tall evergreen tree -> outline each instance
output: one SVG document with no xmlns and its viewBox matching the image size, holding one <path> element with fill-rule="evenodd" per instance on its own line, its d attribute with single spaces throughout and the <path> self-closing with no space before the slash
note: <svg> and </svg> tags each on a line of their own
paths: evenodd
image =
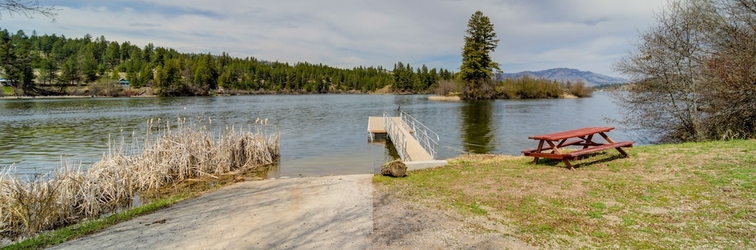
<svg viewBox="0 0 756 250">
<path fill-rule="evenodd" d="M 83 61 L 82 62 L 81 69 L 84 76 L 84 81 L 88 83 L 94 82 L 97 78 L 98 64 L 96 60 L 94 50 L 94 46 L 88 46 L 87 45 L 88 49 L 84 51 Z"/>
<path fill-rule="evenodd" d="M 480 11 L 476 11 L 471 17 L 468 23 L 468 28 L 464 38 L 465 42 L 462 53 L 462 64 L 460 68 L 460 76 L 465 84 L 465 97 L 469 99 L 480 99 L 491 98 L 494 90 L 491 85 L 493 85 L 491 77 L 494 75 L 494 69 L 500 70 L 498 63 L 494 62 L 491 57 L 490 53 L 494 51 L 499 41 L 496 37 L 493 24 L 490 22 L 489 18 Z"/>
<path fill-rule="evenodd" d="M 103 61 L 111 70 L 115 68 L 120 62 L 121 58 L 121 52 L 120 45 L 116 42 L 110 42 L 103 56 Z"/>
<path fill-rule="evenodd" d="M 20 77 L 16 65 L 17 58 L 16 56 L 15 49 L 11 40 L 11 36 L 7 30 L 0 30 L 0 63 L 2 64 L 2 68 L 5 74 L 5 78 L 16 88 L 16 81 L 18 81 Z"/>
<path fill-rule="evenodd" d="M 177 96 L 182 94 L 185 90 L 185 86 L 182 79 L 181 75 L 181 71 L 178 59 L 171 59 L 167 60 L 163 66 L 157 66 L 156 68 L 157 74 L 156 79 L 157 94 L 163 96 Z"/>
<path fill-rule="evenodd" d="M 205 92 L 211 89 L 216 89 L 219 75 L 214 63 L 211 54 L 201 55 L 199 57 L 192 66 L 192 81 L 194 89 L 201 89 Z"/>
<path fill-rule="evenodd" d="M 61 69 L 61 75 L 60 80 L 68 84 L 74 84 L 78 82 L 81 78 L 81 69 L 78 60 L 74 57 L 69 57 L 67 61 L 63 65 Z"/>
<path fill-rule="evenodd" d="M 55 61 L 48 57 L 45 58 L 43 58 L 39 64 L 40 66 L 39 71 L 40 69 L 40 75 L 42 79 L 42 82 L 46 84 L 53 84 L 57 76 L 58 66 L 58 65 Z"/>
</svg>

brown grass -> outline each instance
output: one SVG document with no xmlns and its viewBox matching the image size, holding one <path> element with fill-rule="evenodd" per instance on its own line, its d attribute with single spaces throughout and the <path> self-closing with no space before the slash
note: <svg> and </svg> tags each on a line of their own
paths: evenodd
<svg viewBox="0 0 756 250">
<path fill-rule="evenodd" d="M 434 101 L 453 101 L 451 102 L 457 101 L 461 101 L 461 98 L 458 96 L 444 96 L 432 95 L 434 96 L 429 96 L 428 99 Z"/>
<path fill-rule="evenodd" d="M 177 120 L 175 128 L 167 121 L 164 127 L 156 126 L 150 121 L 150 130 L 141 142 L 136 139 L 128 146 L 123 138 L 118 142 L 110 141 L 110 148 L 99 161 L 86 168 L 64 162 L 58 169 L 44 176 L 26 177 L 16 175 L 14 166 L 7 167 L 0 175 L 0 235 L 11 237 L 18 236 L 29 236 L 42 231 L 111 213 L 130 205 L 134 196 L 140 192 L 152 191 L 187 180 L 197 178 L 215 178 L 229 172 L 247 170 L 274 163 L 281 154 L 278 133 L 269 134 L 262 128 L 258 127 L 258 131 L 252 132 L 231 127 L 225 130 L 216 139 L 203 123 L 188 124 L 185 118 Z"/>
<path fill-rule="evenodd" d="M 438 83 L 438 87 L 434 90 L 434 94 L 442 96 L 446 96 L 454 92 L 459 92 L 460 88 L 458 83 L 452 80 L 443 80 Z"/>
<path fill-rule="evenodd" d="M 433 208 L 456 211 L 476 218 L 481 229 L 493 223 L 509 226 L 501 233 L 516 237 L 535 246 L 550 248 L 691 249 L 751 249 L 756 247 L 756 192 L 756 140 L 743 141 L 715 142 L 636 147 L 628 150 L 630 158 L 621 158 L 616 151 L 608 151 L 573 162 L 577 170 L 568 171 L 560 161 L 542 160 L 534 166 L 531 157 L 465 156 L 451 160 L 448 167 L 410 172 L 406 178 L 394 179 L 377 176 L 375 180 L 386 185 L 403 199 L 412 200 Z"/>
</svg>

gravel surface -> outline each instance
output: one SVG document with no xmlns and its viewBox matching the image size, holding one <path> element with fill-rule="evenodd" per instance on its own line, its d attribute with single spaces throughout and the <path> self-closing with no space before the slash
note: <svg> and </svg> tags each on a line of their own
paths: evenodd
<svg viewBox="0 0 756 250">
<path fill-rule="evenodd" d="M 510 236 L 513 232 L 511 228 L 491 220 L 483 216 L 468 216 L 460 215 L 450 210 L 442 210 L 430 208 L 416 202 L 407 201 L 379 187 L 375 189 L 373 198 L 375 206 L 373 216 L 374 220 L 374 231 L 370 238 L 372 242 L 371 249 L 537 249 Z"/>
</svg>

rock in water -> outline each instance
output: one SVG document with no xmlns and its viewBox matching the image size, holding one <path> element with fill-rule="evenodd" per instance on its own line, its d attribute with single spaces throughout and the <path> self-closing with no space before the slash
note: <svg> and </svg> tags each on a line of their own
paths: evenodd
<svg viewBox="0 0 756 250">
<path fill-rule="evenodd" d="M 394 160 L 396 161 L 389 162 L 385 164 L 381 167 L 381 174 L 385 175 L 389 175 L 395 177 L 402 177 L 406 175 L 407 166 L 400 160 Z"/>
</svg>

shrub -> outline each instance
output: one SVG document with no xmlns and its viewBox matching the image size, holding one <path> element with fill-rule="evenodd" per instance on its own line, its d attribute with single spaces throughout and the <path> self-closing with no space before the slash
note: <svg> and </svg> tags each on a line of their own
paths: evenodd
<svg viewBox="0 0 756 250">
<path fill-rule="evenodd" d="M 443 80 L 438 83 L 438 87 L 436 88 L 434 92 L 435 94 L 445 96 L 450 94 L 451 93 L 455 92 L 459 92 L 459 88 L 457 83 L 455 81 L 451 80 Z"/>
<path fill-rule="evenodd" d="M 586 86 L 584 82 L 580 80 L 574 83 L 569 82 L 569 81 L 565 84 L 566 86 L 567 93 L 571 94 L 578 97 L 590 97 L 592 94 L 592 88 Z"/>
</svg>

